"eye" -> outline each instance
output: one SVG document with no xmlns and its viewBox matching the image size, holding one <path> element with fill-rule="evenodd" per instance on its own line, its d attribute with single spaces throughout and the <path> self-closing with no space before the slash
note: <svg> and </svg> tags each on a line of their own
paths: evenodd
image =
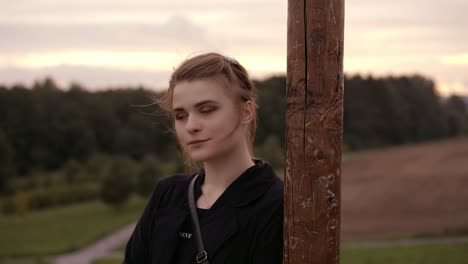
<svg viewBox="0 0 468 264">
<path fill-rule="evenodd" d="M 200 111 L 203 113 L 208 113 L 213 111 L 217 108 L 211 107 L 203 107 L 205 108 L 201 108 Z"/>
<path fill-rule="evenodd" d="M 184 118 L 185 118 L 186 115 L 185 114 L 181 114 L 179 113 L 174 115 L 175 120 L 180 120 Z"/>
</svg>

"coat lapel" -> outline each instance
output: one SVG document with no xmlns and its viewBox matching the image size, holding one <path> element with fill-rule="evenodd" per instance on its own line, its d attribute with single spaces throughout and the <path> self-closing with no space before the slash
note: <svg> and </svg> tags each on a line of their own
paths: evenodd
<svg viewBox="0 0 468 264">
<path fill-rule="evenodd" d="M 165 209 L 160 209 L 155 218 L 153 233 L 152 237 L 154 238 L 153 242 L 151 246 L 151 258 L 153 264 L 167 264 L 171 263 L 175 249 L 176 249 L 179 237 L 179 233 L 182 225 L 185 220 L 189 215 L 188 211 L 178 208 L 163 208 Z"/>
<path fill-rule="evenodd" d="M 208 253 L 209 259 L 213 259 L 216 255 L 218 251 L 222 248 L 231 237 L 238 232 L 238 222 L 236 217 L 235 208 L 229 207 L 223 207 L 217 209 L 200 223 L 205 247 Z"/>
</svg>

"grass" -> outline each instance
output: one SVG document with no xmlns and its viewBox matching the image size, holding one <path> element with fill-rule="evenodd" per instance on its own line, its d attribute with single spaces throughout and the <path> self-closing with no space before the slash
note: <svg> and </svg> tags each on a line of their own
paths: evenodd
<svg viewBox="0 0 468 264">
<path fill-rule="evenodd" d="M 341 256 L 341 263 L 346 264 L 378 264 L 382 263 L 389 264 L 437 264 L 441 263 L 460 264 L 468 264 L 468 244 L 448 244 L 446 245 L 423 245 L 403 247 L 370 248 L 355 249 L 342 249 Z"/>
<path fill-rule="evenodd" d="M 0 264 L 51 264 L 47 260 L 41 257 L 30 257 L 28 258 L 14 258 L 0 259 Z"/>
<path fill-rule="evenodd" d="M 342 249 L 341 254 L 341 259 L 340 263 L 345 264 L 430 264 L 438 264 L 442 263 L 459 264 L 468 264 L 468 244 L 449 244 L 445 245 L 432 245 L 400 247 L 375 248 L 349 249 Z M 96 260 L 91 264 L 121 264 L 123 259 L 114 257 L 112 258 L 105 258 Z"/>
<path fill-rule="evenodd" d="M 437 232 L 412 233 L 400 233 L 380 235 L 362 235 L 342 236 L 340 237 L 342 245 L 349 243 L 357 242 L 380 241 L 386 241 L 409 240 L 432 239 L 452 237 L 464 237 L 468 236 L 468 230 L 465 228 L 461 228 L 457 229 L 445 229 L 441 231 Z"/>
<path fill-rule="evenodd" d="M 119 258 L 101 258 L 103 259 L 99 259 L 92 262 L 92 264 L 122 264 L 123 259 Z"/>
<path fill-rule="evenodd" d="M 0 258 L 10 257 L 31 256 L 40 256 L 70 252 L 76 250 L 85 246 L 108 234 L 122 226 L 136 220 L 141 213 L 143 209 L 145 201 L 140 198 L 134 197 L 118 211 L 111 208 L 98 201 L 79 204 L 66 207 L 56 208 L 38 212 L 33 212 L 23 216 L 0 216 Z"/>
<path fill-rule="evenodd" d="M 125 251 L 126 246 L 127 242 L 124 243 L 114 250 L 117 252 L 119 252 L 124 253 Z"/>
</svg>

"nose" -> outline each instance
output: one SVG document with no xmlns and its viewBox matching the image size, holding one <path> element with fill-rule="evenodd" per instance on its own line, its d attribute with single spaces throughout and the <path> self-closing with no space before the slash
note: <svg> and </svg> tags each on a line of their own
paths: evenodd
<svg viewBox="0 0 468 264">
<path fill-rule="evenodd" d="M 201 125 L 200 121 L 196 116 L 192 114 L 187 117 L 186 127 L 186 131 L 190 133 L 193 133 L 198 131 L 201 129 Z"/>
</svg>

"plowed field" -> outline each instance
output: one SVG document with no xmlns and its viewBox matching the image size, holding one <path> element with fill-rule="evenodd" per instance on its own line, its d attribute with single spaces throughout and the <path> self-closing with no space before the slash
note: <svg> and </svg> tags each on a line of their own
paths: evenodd
<svg viewBox="0 0 468 264">
<path fill-rule="evenodd" d="M 468 231 L 468 138 L 443 140 L 442 142 L 420 144 L 359 153 L 343 161 L 342 188 L 342 223 L 341 227 L 343 237 L 356 236 L 381 236 L 431 234 Z"/>
</svg>

